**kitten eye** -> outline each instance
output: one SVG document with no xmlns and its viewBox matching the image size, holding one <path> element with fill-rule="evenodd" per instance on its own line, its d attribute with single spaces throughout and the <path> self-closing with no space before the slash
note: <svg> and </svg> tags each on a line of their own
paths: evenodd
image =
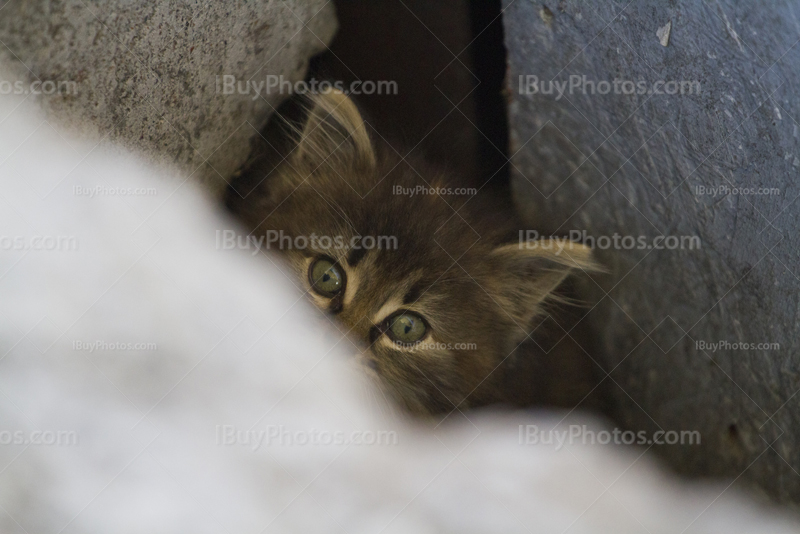
<svg viewBox="0 0 800 534">
<path fill-rule="evenodd" d="M 417 314 L 407 311 L 403 311 L 387 319 L 388 327 L 385 332 L 394 342 L 407 345 L 420 341 L 425 335 L 428 328 L 424 319 Z"/>
<path fill-rule="evenodd" d="M 345 285 L 346 279 L 344 272 L 333 260 L 327 257 L 321 257 L 312 263 L 309 269 L 309 278 L 312 288 L 321 295 L 328 297 L 332 297 L 341 292 Z"/>
</svg>

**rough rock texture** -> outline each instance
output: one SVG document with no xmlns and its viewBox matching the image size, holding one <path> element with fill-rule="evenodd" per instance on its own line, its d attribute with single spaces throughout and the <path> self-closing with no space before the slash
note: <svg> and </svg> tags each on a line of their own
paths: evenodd
<svg viewBox="0 0 800 534">
<path fill-rule="evenodd" d="M 249 151 L 248 141 L 263 125 L 271 112 L 287 95 L 260 87 L 260 95 L 252 85 L 248 94 L 224 94 L 223 75 L 235 76 L 245 91 L 247 80 L 263 85 L 273 75 L 292 82 L 303 79 L 310 56 L 324 49 L 337 29 L 332 4 L 318 0 L 207 2 L 123 2 L 104 0 L 70 0 L 63 2 L 11 0 L 0 12 L 0 54 L 16 66 L 21 79 L 7 81 L 29 91 L 31 81 L 44 82 L 32 90 L 49 92 L 48 80 L 56 83 L 57 93 L 40 96 L 43 105 L 58 119 L 159 159 L 172 162 L 216 192 L 225 186 L 225 180 L 244 162 Z"/>
<path fill-rule="evenodd" d="M 544 3 L 504 0 L 504 20 L 509 59 L 512 178 L 517 203 L 532 228 L 560 235 L 586 230 L 588 236 L 644 236 L 644 248 L 632 248 L 630 239 L 597 253 L 613 273 L 586 284 L 598 302 L 588 317 L 597 332 L 619 420 L 632 429 L 700 430 L 703 445 L 660 448 L 671 464 L 686 473 L 724 475 L 760 488 L 777 500 L 800 503 L 800 360 L 798 355 L 800 270 L 797 230 L 800 223 L 800 140 L 798 136 L 800 69 L 800 9 L 789 4 L 751 1 L 549 1 Z M 665 250 L 650 247 L 659 236 L 699 236 L 701 248 Z M 780 348 L 742 348 L 742 344 L 778 343 Z M 682 85 L 657 85 L 658 81 L 689 82 Z M 550 81 L 567 84 L 563 95 Z M 722 188 L 714 194 L 702 188 Z"/>
</svg>

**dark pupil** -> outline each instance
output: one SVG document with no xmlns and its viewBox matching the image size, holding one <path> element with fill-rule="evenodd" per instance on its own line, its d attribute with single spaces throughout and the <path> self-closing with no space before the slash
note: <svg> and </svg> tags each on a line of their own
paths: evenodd
<svg viewBox="0 0 800 534">
<path fill-rule="evenodd" d="M 334 264 L 327 260 L 319 260 L 314 266 L 312 272 L 312 280 L 317 289 L 326 293 L 338 293 L 342 288 L 343 282 L 342 275 Z"/>
<path fill-rule="evenodd" d="M 410 313 L 398 315 L 394 320 L 391 326 L 392 334 L 402 341 L 408 343 L 419 340 L 425 333 L 426 328 L 420 317 Z"/>
<path fill-rule="evenodd" d="M 402 315 L 397 318 L 397 326 L 401 328 L 402 333 L 405 335 L 409 334 L 415 327 L 415 322 L 413 318 L 407 315 Z"/>
</svg>

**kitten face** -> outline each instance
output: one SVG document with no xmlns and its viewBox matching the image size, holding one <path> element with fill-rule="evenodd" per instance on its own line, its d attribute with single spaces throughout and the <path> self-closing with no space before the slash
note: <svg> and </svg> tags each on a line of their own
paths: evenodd
<svg viewBox="0 0 800 534">
<path fill-rule="evenodd" d="M 282 253 L 296 271 L 298 282 L 317 306 L 343 324 L 343 330 L 362 342 L 362 362 L 378 376 L 391 394 L 414 413 L 434 413 L 501 400 L 497 369 L 527 336 L 543 302 L 573 269 L 593 269 L 589 249 L 578 243 L 559 249 L 542 242 L 520 245 L 512 218 L 478 199 L 439 194 L 447 183 L 444 178 L 417 162 L 409 163 L 389 149 L 376 151 L 354 103 L 338 92 L 315 96 L 297 146 L 281 165 L 244 198 L 234 192 L 228 203 L 258 238 L 263 236 L 270 249 Z M 396 194 L 413 190 L 419 194 Z"/>
</svg>

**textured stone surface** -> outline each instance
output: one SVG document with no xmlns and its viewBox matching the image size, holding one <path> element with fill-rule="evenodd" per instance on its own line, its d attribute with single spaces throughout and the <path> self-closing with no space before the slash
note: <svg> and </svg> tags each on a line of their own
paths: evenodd
<svg viewBox="0 0 800 534">
<path fill-rule="evenodd" d="M 568 1 L 540 3 L 504 0 L 504 20 L 509 59 L 512 183 L 517 203 L 532 228 L 560 235 L 583 230 L 590 236 L 645 236 L 646 247 L 656 235 L 700 237 L 700 250 L 621 249 L 597 251 L 612 273 L 585 284 L 597 303 L 588 316 L 599 337 L 602 356 L 615 404 L 615 416 L 631 429 L 700 430 L 703 445 L 659 447 L 672 466 L 695 475 L 723 475 L 762 489 L 776 500 L 800 503 L 800 358 L 797 351 L 800 253 L 796 236 L 800 220 L 800 142 L 799 136 L 800 36 L 796 6 L 748 1 Z M 700 82 L 700 93 L 657 94 L 648 92 L 658 80 Z M 590 94 L 590 85 L 568 88 L 571 75 L 612 84 L 608 94 Z M 614 94 L 614 79 L 644 82 L 644 94 Z M 740 343 L 779 343 L 779 350 L 741 349 Z M 567 85 L 565 94 L 543 94 L 550 79 Z M 527 91 L 518 76 L 537 76 L 539 89 Z M 731 188 L 716 194 L 705 194 L 700 187 Z M 733 188 L 756 188 L 756 192 L 738 193 Z M 716 349 L 700 343 L 725 343 Z M 757 188 L 777 188 L 770 195 Z M 669 40 L 661 29 L 670 24 Z"/>
<path fill-rule="evenodd" d="M 73 94 L 49 95 L 39 96 L 53 117 L 153 157 L 175 163 L 214 191 L 219 191 L 233 171 L 244 162 L 249 151 L 249 139 L 254 136 L 273 110 L 287 95 L 270 92 L 224 95 L 221 76 L 232 75 L 238 80 L 264 83 L 269 75 L 295 81 L 303 78 L 309 57 L 323 49 L 337 29 L 332 4 L 318 0 L 205 2 L 132 2 L 68 0 L 64 2 L 11 0 L 0 12 L 0 53 L 15 67 L 21 78 L 8 82 L 31 81 L 75 82 Z"/>
</svg>

